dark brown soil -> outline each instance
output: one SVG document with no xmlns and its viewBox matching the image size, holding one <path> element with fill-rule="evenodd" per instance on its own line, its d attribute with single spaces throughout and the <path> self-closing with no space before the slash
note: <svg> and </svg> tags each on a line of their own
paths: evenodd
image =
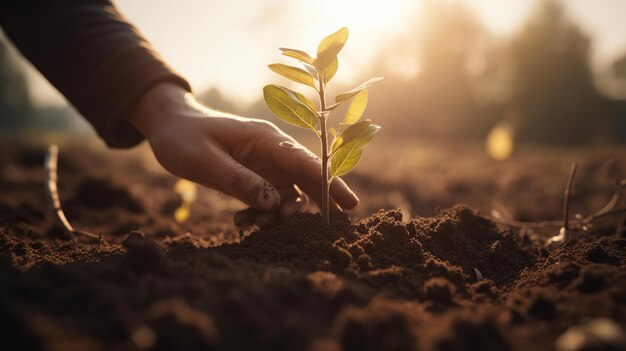
<svg viewBox="0 0 626 351">
<path fill-rule="evenodd" d="M 248 350 L 553 350 L 563 332 L 592 318 L 608 318 L 623 331 L 626 324 L 626 235 L 612 230 L 577 232 L 567 244 L 550 252 L 542 247 L 546 237 L 501 224 L 462 204 L 436 213 L 433 217 L 416 217 L 405 222 L 399 210 L 383 211 L 354 222 L 345 214 L 335 214 L 329 228 L 322 225 L 319 215 L 300 213 L 271 229 L 237 233 L 226 214 L 233 214 L 233 202 L 203 189 L 189 224 L 176 224 L 171 216 L 179 201 L 173 190 L 174 179 L 164 174 L 138 154 L 119 154 L 85 150 L 60 151 L 61 197 L 73 225 L 102 234 L 112 245 L 97 244 L 85 239 L 75 246 L 64 238 L 63 232 L 49 215 L 42 185 L 41 150 L 21 147 L 5 150 L 0 163 L 0 350 Z M 583 350 L 621 350 L 626 346 L 619 338 L 612 341 L 588 342 Z"/>
</svg>

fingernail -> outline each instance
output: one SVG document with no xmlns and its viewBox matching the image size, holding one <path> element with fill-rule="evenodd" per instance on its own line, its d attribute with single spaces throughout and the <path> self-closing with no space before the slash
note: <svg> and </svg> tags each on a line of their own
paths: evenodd
<svg viewBox="0 0 626 351">
<path fill-rule="evenodd" d="M 272 186 L 266 183 L 258 189 L 258 193 L 255 200 L 259 210 L 265 211 L 269 211 L 275 209 L 280 203 L 280 196 L 276 189 Z"/>
</svg>

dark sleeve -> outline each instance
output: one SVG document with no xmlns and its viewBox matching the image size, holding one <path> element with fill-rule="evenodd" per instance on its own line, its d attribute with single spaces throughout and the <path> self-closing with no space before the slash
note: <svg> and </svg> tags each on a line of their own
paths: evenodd
<svg viewBox="0 0 626 351">
<path fill-rule="evenodd" d="M 146 40 L 117 10 L 110 0 L 1 0 L 0 5 L 0 22 L 5 32 L 22 53 L 74 106 L 94 127 L 110 147 L 130 147 L 144 140 L 141 134 L 127 122 L 126 118 L 142 95 L 155 84 L 166 81 L 178 84 L 187 90 L 191 90 L 189 84 L 164 63 Z"/>
</svg>

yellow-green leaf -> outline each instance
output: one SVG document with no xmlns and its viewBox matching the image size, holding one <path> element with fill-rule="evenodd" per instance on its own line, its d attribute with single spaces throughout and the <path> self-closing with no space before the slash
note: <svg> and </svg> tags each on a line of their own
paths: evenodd
<svg viewBox="0 0 626 351">
<path fill-rule="evenodd" d="M 350 126 L 344 131 L 339 134 L 335 139 L 331 145 L 331 154 L 343 145 L 352 141 L 358 138 L 367 131 L 371 124 L 371 120 L 365 120 Z"/>
<path fill-rule="evenodd" d="M 341 125 L 351 125 L 355 123 L 360 119 L 366 108 L 368 100 L 368 92 L 366 88 L 355 95 L 352 100 L 348 109 L 345 117 Z"/>
<path fill-rule="evenodd" d="M 360 159 L 363 148 L 367 146 L 374 136 L 379 130 L 381 126 L 373 125 L 369 125 L 365 131 L 357 138 L 347 143 L 345 143 L 336 150 L 331 159 L 331 175 L 334 177 L 344 175 L 353 169 L 357 164 Z"/>
<path fill-rule="evenodd" d="M 362 149 L 355 149 L 357 148 L 349 149 L 345 148 L 338 152 L 335 156 L 331 161 L 331 175 L 334 177 L 338 177 L 346 174 L 349 172 L 357 165 L 362 153 Z"/>
<path fill-rule="evenodd" d="M 304 84 L 309 86 L 315 88 L 314 79 L 308 72 L 302 69 L 295 67 L 282 64 L 271 64 L 267 66 L 273 71 L 289 79 L 298 83 Z"/>
<path fill-rule="evenodd" d="M 270 111 L 280 119 L 286 122 L 299 127 L 310 129 L 317 132 L 317 123 L 318 121 L 317 114 L 313 112 L 306 102 L 302 102 L 302 98 L 306 98 L 300 94 L 298 94 L 286 88 L 275 85 L 266 85 L 263 90 L 264 94 L 264 99 Z"/>
<path fill-rule="evenodd" d="M 335 97 L 335 102 L 339 103 L 347 100 L 351 98 L 362 91 L 362 90 L 366 89 L 372 85 L 374 83 L 379 81 L 383 79 L 382 77 L 374 77 L 376 78 L 372 78 L 353 89 L 345 93 L 340 94 Z"/>
<path fill-rule="evenodd" d="M 325 70 L 329 66 L 332 64 L 337 55 L 341 50 L 345 44 L 349 36 L 349 32 L 347 28 L 343 27 L 336 32 L 326 37 L 322 40 L 318 46 L 317 54 L 317 58 L 315 61 L 315 66 L 320 72 Z"/>
<path fill-rule="evenodd" d="M 317 109 L 317 108 L 314 103 L 307 98 L 307 97 L 300 93 L 285 88 L 283 89 L 287 90 L 296 96 L 299 101 L 303 103 L 309 108 L 311 112 L 316 113 Z"/>
<path fill-rule="evenodd" d="M 336 56 L 334 60 L 325 70 L 324 73 L 324 82 L 325 84 L 329 82 L 334 76 L 336 73 L 338 69 L 338 60 Z"/>
<path fill-rule="evenodd" d="M 313 58 L 307 53 L 301 50 L 285 48 L 279 48 L 279 50 L 281 50 L 283 55 L 294 58 L 300 61 L 304 62 L 308 64 L 313 65 L 314 61 L 314 58 Z"/>
</svg>

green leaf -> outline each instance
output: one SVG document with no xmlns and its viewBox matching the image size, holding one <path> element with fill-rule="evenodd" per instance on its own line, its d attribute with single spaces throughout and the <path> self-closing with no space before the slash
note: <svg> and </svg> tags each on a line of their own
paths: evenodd
<svg viewBox="0 0 626 351">
<path fill-rule="evenodd" d="M 344 131 L 339 134 L 336 138 L 331 145 L 331 154 L 343 145 L 352 141 L 358 138 L 367 131 L 371 124 L 371 120 L 365 120 L 350 126 Z"/>
<path fill-rule="evenodd" d="M 372 85 L 374 83 L 379 81 L 383 79 L 382 77 L 376 77 L 368 80 L 357 87 L 345 93 L 340 94 L 335 97 L 335 102 L 339 103 L 347 100 L 351 98 L 362 91 L 362 90 L 366 89 Z"/>
<path fill-rule="evenodd" d="M 271 64 L 267 66 L 273 71 L 293 81 L 315 88 L 314 79 L 308 72 L 302 69 L 295 67 L 282 64 Z"/>
<path fill-rule="evenodd" d="M 336 56 L 334 60 L 325 70 L 324 73 L 324 82 L 325 84 L 329 82 L 334 76 L 336 73 L 338 69 L 338 60 Z"/>
<path fill-rule="evenodd" d="M 318 118 L 316 113 L 311 111 L 311 107 L 307 103 L 302 101 L 302 98 L 306 99 L 303 95 L 294 92 L 286 88 L 275 85 L 266 85 L 263 90 L 264 94 L 264 99 L 270 111 L 280 119 L 286 122 L 299 127 L 310 129 L 317 132 L 317 126 Z"/>
<path fill-rule="evenodd" d="M 345 44 L 349 36 L 349 32 L 347 28 L 343 27 L 336 32 L 324 38 L 318 46 L 317 54 L 317 58 L 314 63 L 315 67 L 321 72 L 331 65 Z"/>
<path fill-rule="evenodd" d="M 283 55 L 294 58 L 305 63 L 312 65 L 314 64 L 315 59 L 313 58 L 307 53 L 301 50 L 285 48 L 279 48 L 279 50 L 281 50 Z"/>
<path fill-rule="evenodd" d="M 355 95 L 352 100 L 348 109 L 345 117 L 341 125 L 351 125 L 355 123 L 360 119 L 366 108 L 368 100 L 368 93 L 366 88 Z"/>
<path fill-rule="evenodd" d="M 360 149 L 352 148 L 354 149 L 343 149 L 335 155 L 331 161 L 331 175 L 334 177 L 338 177 L 346 174 L 352 170 L 358 163 L 360 159 L 362 152 L 362 148 Z"/>
<path fill-rule="evenodd" d="M 309 108 L 311 112 L 315 113 L 317 117 L 317 108 L 314 103 L 310 101 L 307 97 L 302 94 L 283 87 L 283 89 L 284 89 L 290 92 L 296 96 L 299 101 L 303 103 Z"/>
<path fill-rule="evenodd" d="M 329 133 L 333 139 L 333 141 L 336 137 L 336 132 L 334 128 L 332 127 L 330 128 L 329 129 Z"/>
<path fill-rule="evenodd" d="M 357 164 L 360 159 L 363 149 L 367 146 L 374 136 L 380 129 L 380 126 L 374 125 L 369 125 L 363 133 L 357 138 L 340 146 L 332 156 L 331 163 L 331 173 L 333 177 L 341 176 L 352 170 Z"/>
<path fill-rule="evenodd" d="M 357 138 L 349 142 L 344 144 L 336 150 L 331 159 L 331 175 L 334 177 L 341 176 L 352 170 L 356 165 L 360 159 L 363 149 L 367 146 L 374 136 L 380 129 L 380 127 L 376 125 L 369 125 L 363 133 Z"/>
</svg>

